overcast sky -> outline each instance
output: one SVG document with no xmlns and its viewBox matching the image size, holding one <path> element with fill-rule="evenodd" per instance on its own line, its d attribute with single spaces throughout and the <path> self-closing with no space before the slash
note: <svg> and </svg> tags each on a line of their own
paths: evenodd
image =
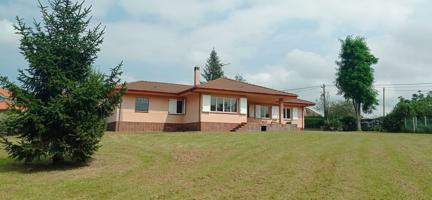
<svg viewBox="0 0 432 200">
<path fill-rule="evenodd" d="M 125 81 L 146 80 L 193 84 L 193 65 L 203 66 L 213 46 L 224 63 L 230 63 L 225 68 L 226 76 L 233 77 L 237 73 L 241 73 L 248 82 L 267 86 L 282 90 L 324 84 L 334 85 L 337 57 L 340 45 L 338 40 L 352 34 L 366 37 L 373 54 L 380 59 L 375 68 L 376 83 L 406 83 L 431 82 L 432 64 L 432 0 L 328 0 L 324 1 L 314 0 L 184 0 L 178 1 L 164 0 L 86 0 L 88 5 L 93 5 L 93 23 L 102 22 L 106 27 L 105 40 L 96 67 L 102 71 L 106 71 L 124 60 L 124 77 Z M 0 73 L 15 80 L 18 68 L 26 68 L 26 63 L 18 51 L 18 39 L 12 28 L 16 15 L 29 21 L 40 16 L 36 1 L 26 0 L 0 0 Z M 398 96 L 409 96 L 418 89 L 428 90 L 428 87 L 387 88 L 387 111 L 393 106 Z M 320 89 L 316 88 L 299 92 L 300 97 L 313 101 L 319 98 Z M 334 87 L 329 86 L 331 99 L 338 99 Z M 380 108 L 375 115 L 382 112 Z"/>
</svg>

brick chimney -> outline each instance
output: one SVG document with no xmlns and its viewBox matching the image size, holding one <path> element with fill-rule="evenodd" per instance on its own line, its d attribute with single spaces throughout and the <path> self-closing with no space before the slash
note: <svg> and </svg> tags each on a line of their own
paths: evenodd
<svg viewBox="0 0 432 200">
<path fill-rule="evenodd" d="M 201 76 L 200 72 L 200 68 L 199 66 L 195 66 L 194 69 L 194 86 L 200 85 L 200 76 Z"/>
</svg>

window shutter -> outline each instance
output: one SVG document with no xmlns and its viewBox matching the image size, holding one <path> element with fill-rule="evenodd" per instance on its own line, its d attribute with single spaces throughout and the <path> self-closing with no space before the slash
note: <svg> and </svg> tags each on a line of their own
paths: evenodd
<svg viewBox="0 0 432 200">
<path fill-rule="evenodd" d="M 255 111 L 254 107 L 255 109 L 254 105 L 249 105 L 249 117 L 253 118 L 254 116 L 255 118 Z"/>
<path fill-rule="evenodd" d="M 168 110 L 170 114 L 176 114 L 177 112 L 177 99 L 169 99 L 169 110 Z"/>
<path fill-rule="evenodd" d="M 272 106 L 272 119 L 279 119 L 279 106 Z"/>
<path fill-rule="evenodd" d="M 209 95 L 202 95 L 202 111 L 205 112 L 210 112 L 211 96 Z"/>
<path fill-rule="evenodd" d="M 261 118 L 261 106 L 259 105 L 255 105 L 255 115 L 256 113 L 255 117 L 257 118 Z"/>
<path fill-rule="evenodd" d="M 247 98 L 242 97 L 241 99 L 240 97 L 240 114 L 247 114 Z"/>
<path fill-rule="evenodd" d="M 298 114 L 298 108 L 294 107 L 296 108 L 292 108 L 292 119 L 294 120 L 298 120 L 298 116 L 299 112 Z"/>
</svg>

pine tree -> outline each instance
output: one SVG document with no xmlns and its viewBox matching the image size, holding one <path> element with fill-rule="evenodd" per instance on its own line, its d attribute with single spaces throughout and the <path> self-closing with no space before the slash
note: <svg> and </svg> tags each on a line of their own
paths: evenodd
<svg viewBox="0 0 432 200">
<path fill-rule="evenodd" d="M 223 66 L 227 65 L 223 63 L 222 63 L 219 58 L 215 49 L 213 49 L 210 54 L 210 56 L 207 60 L 207 62 L 203 71 L 203 72 L 202 76 L 208 81 L 214 80 L 224 76 Z"/>
<path fill-rule="evenodd" d="M 1 141 L 11 158 L 28 162 L 44 159 L 52 159 L 55 164 L 67 159 L 76 162 L 85 162 L 99 147 L 99 142 L 104 132 L 106 124 L 105 120 L 120 102 L 125 90 L 125 84 L 120 82 L 121 64 L 112 69 L 110 75 L 105 75 L 95 70 L 92 65 L 95 61 L 103 40 L 104 29 L 100 24 L 93 28 L 88 28 L 90 17 L 90 8 L 84 8 L 83 3 L 74 3 L 69 0 L 51 0 L 48 7 L 39 3 L 42 15 L 42 22 L 34 22 L 33 27 L 29 26 L 21 19 L 17 17 L 17 23 L 14 27 L 20 36 L 20 49 L 28 64 L 28 68 L 19 71 L 18 80 L 22 84 L 18 85 L 10 81 L 5 77 L 0 77 L 0 84 L 11 91 L 11 111 L 14 117 L 8 118 L 6 124 L 9 130 L 13 130 L 18 136 L 18 142 L 12 142 L 3 137 Z"/>
</svg>

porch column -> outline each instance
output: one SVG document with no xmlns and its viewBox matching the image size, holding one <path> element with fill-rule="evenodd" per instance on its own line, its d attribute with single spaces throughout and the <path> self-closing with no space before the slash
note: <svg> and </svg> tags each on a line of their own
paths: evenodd
<svg viewBox="0 0 432 200">
<path fill-rule="evenodd" d="M 279 98 L 279 123 L 282 124 L 283 124 L 284 121 L 283 116 L 283 105 L 284 107 L 283 102 L 284 102 L 282 97 L 280 100 Z"/>
</svg>

